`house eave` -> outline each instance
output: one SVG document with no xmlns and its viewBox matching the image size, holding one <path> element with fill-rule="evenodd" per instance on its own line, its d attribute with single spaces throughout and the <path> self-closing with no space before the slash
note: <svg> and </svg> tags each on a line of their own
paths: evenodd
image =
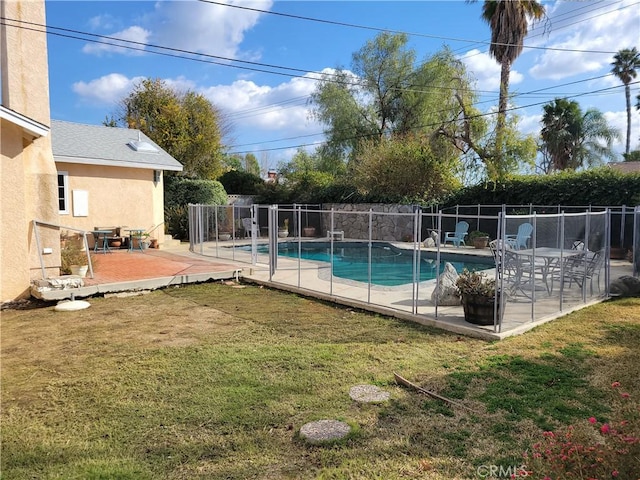
<svg viewBox="0 0 640 480">
<path fill-rule="evenodd" d="M 54 155 L 54 161 L 57 163 L 66 163 L 90 165 L 115 167 L 128 168 L 133 168 L 154 170 L 175 171 L 183 171 L 183 165 L 176 165 L 176 166 L 152 163 L 126 162 L 114 160 L 89 158 L 83 157 L 57 156 Z"/>
<path fill-rule="evenodd" d="M 48 136 L 51 128 L 17 112 L 0 105 L 0 119 L 5 120 L 21 128 L 25 132 L 31 136 L 37 138 Z"/>
</svg>

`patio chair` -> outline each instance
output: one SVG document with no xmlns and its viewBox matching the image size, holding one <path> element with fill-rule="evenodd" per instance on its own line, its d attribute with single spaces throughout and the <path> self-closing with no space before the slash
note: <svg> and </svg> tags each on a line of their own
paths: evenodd
<svg viewBox="0 0 640 480">
<path fill-rule="evenodd" d="M 588 280 L 590 287 L 590 295 L 593 295 L 593 283 L 594 277 L 597 278 L 596 284 L 600 292 L 600 277 L 602 268 L 605 262 L 605 250 L 603 249 L 597 252 L 585 251 L 585 255 L 569 257 L 564 263 L 564 267 L 562 271 L 563 278 L 570 288 L 574 281 L 584 293 Z"/>
<path fill-rule="evenodd" d="M 553 284 L 548 282 L 547 265 L 543 260 L 533 258 L 533 264 L 531 257 L 518 255 L 515 250 L 509 242 L 505 242 L 503 247 L 500 240 L 494 240 L 488 243 L 494 258 L 499 279 L 503 280 L 506 290 L 510 295 L 515 296 L 520 292 L 530 299 L 531 287 L 535 288 L 536 279 L 541 280 L 548 294 L 551 293 Z"/>
<path fill-rule="evenodd" d="M 445 246 L 447 242 L 450 242 L 457 247 L 460 247 L 461 243 L 466 246 L 465 239 L 469 228 L 469 224 L 465 221 L 461 221 L 456 224 L 455 232 L 445 232 L 445 237 L 444 242 Z"/>
<path fill-rule="evenodd" d="M 515 249 L 525 249 L 528 247 L 528 243 L 531 237 L 533 230 L 533 225 L 529 223 L 523 223 L 518 226 L 517 234 L 505 235 L 505 240 Z"/>
<path fill-rule="evenodd" d="M 242 224 L 245 238 L 251 238 L 252 234 L 252 219 L 249 217 L 245 217 L 247 218 L 242 218 Z M 259 227 L 256 222 L 256 229 L 257 235 L 259 238 L 259 231 L 260 231 Z"/>
</svg>

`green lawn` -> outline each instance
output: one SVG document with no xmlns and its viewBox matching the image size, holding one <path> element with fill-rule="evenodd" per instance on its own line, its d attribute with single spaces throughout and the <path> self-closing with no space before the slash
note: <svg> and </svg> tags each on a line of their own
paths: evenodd
<svg viewBox="0 0 640 480">
<path fill-rule="evenodd" d="M 1 479 L 386 479 L 449 479 L 486 478 L 485 465 L 523 465 L 522 453 L 541 438 L 543 431 L 586 422 L 589 416 L 607 420 L 617 413 L 610 400 L 612 382 L 620 381 L 637 411 L 640 397 L 640 298 L 611 301 L 577 312 L 522 335 L 492 344 L 386 317 L 364 313 L 256 286 L 201 284 L 126 298 L 93 298 L 88 310 L 64 313 L 49 308 L 2 311 L 2 432 Z M 298 429 L 307 422 L 326 418 L 347 421 L 354 429 L 349 439 L 331 445 L 309 446 L 298 438 Z M 359 384 L 376 384 L 391 393 L 391 401 L 382 405 L 360 405 L 349 399 L 349 388 Z M 469 406 L 481 415 L 439 401 L 394 383 L 394 371 L 421 386 Z"/>
</svg>

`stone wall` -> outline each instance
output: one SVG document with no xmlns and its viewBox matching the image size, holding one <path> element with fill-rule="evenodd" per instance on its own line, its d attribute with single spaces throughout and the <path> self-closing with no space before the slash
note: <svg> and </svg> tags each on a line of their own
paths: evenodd
<svg viewBox="0 0 640 480">
<path fill-rule="evenodd" d="M 389 241 L 413 241 L 414 218 L 412 205 L 387 204 L 324 204 L 323 208 L 327 210 L 334 209 L 334 225 L 333 230 L 343 230 L 345 238 L 358 239 L 369 239 L 369 217 L 368 212 L 372 209 L 372 240 Z M 327 211 L 323 216 L 323 224 L 326 231 L 331 228 L 331 212 Z M 325 230 L 322 235 L 327 234 Z"/>
</svg>

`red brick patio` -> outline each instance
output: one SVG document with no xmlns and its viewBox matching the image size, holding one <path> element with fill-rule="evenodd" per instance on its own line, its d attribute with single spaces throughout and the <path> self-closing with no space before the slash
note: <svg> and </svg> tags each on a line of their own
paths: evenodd
<svg viewBox="0 0 640 480">
<path fill-rule="evenodd" d="M 199 257 L 189 253 L 179 254 L 168 251 L 152 249 L 148 249 L 143 252 L 137 251 L 130 252 L 126 250 L 114 250 L 110 253 L 92 253 L 91 258 L 94 265 L 94 278 L 85 277 L 85 285 L 89 286 L 173 276 L 215 272 L 233 271 L 243 267 L 240 265 L 236 265 L 205 257 Z"/>
</svg>

